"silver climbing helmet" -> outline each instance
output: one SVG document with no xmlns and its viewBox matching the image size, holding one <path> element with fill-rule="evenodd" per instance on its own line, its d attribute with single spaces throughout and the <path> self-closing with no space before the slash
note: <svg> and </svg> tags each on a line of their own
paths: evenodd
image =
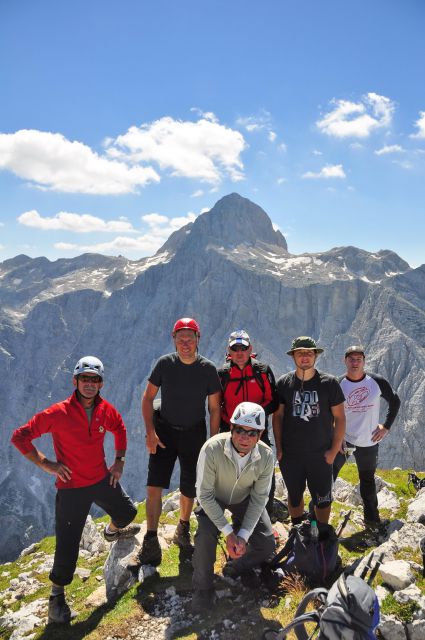
<svg viewBox="0 0 425 640">
<path fill-rule="evenodd" d="M 80 359 L 79 359 L 75 366 L 73 374 L 75 376 L 85 373 L 92 373 L 96 374 L 102 378 L 103 381 L 104 375 L 104 368 L 103 364 L 99 358 L 92 356 L 86 356 Z"/>
<path fill-rule="evenodd" d="M 241 426 L 250 427 L 259 430 L 264 430 L 266 422 L 264 409 L 259 405 L 255 403 L 246 401 L 239 404 L 235 409 L 230 420 L 231 424 Z"/>
</svg>

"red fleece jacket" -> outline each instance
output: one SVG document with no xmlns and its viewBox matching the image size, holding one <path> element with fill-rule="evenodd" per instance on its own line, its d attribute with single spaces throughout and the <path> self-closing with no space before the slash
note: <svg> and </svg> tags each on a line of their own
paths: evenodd
<svg viewBox="0 0 425 640">
<path fill-rule="evenodd" d="M 32 440 L 46 433 L 51 432 L 57 461 L 61 462 L 71 469 L 72 475 L 71 479 L 65 483 L 57 477 L 56 484 L 58 489 L 85 487 L 101 481 L 108 473 L 103 445 L 106 431 L 113 432 L 116 450 L 126 450 L 126 429 L 121 416 L 111 404 L 99 396 L 95 399 L 95 404 L 90 424 L 86 412 L 78 401 L 75 392 L 67 399 L 53 405 L 31 418 L 27 423 L 14 431 L 11 440 L 14 446 L 24 455 L 34 450 Z"/>
</svg>

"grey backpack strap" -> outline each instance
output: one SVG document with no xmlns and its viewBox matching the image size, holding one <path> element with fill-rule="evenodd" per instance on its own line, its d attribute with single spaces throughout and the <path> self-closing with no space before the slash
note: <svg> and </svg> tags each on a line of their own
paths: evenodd
<svg viewBox="0 0 425 640">
<path fill-rule="evenodd" d="M 293 621 L 276 633 L 273 640 L 285 640 L 289 632 L 293 630 L 298 640 L 311 640 L 315 634 L 320 621 L 320 614 L 316 611 L 310 611 L 293 620 Z M 310 635 L 308 635 L 305 628 L 305 624 L 309 622 L 315 622 L 316 626 Z"/>
<path fill-rule="evenodd" d="M 328 594 L 328 590 L 324 588 L 316 588 L 307 593 L 302 599 L 299 604 L 296 610 L 295 615 L 295 619 L 299 616 L 304 614 L 307 606 L 312 600 L 319 599 L 325 605 L 327 594 Z"/>
</svg>

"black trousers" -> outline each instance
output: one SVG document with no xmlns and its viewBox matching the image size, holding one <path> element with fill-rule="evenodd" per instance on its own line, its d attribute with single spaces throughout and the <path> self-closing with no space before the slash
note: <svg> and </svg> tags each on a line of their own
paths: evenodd
<svg viewBox="0 0 425 640">
<path fill-rule="evenodd" d="M 363 501 L 364 509 L 364 519 L 379 522 L 378 503 L 375 480 L 375 475 L 378 459 L 378 444 L 368 447 L 357 447 L 353 454 L 355 458 L 358 470 L 360 483 L 360 494 Z M 346 460 L 346 456 L 338 452 L 333 465 L 333 476 L 335 481 Z M 355 446 L 347 442 L 347 447 Z"/>
<path fill-rule="evenodd" d="M 122 528 L 131 522 L 137 514 L 137 510 L 131 500 L 118 483 L 115 488 L 109 484 L 110 475 L 100 482 L 86 487 L 71 489 L 61 489 L 57 490 L 55 511 L 56 521 L 56 546 L 53 567 L 48 578 L 55 584 L 64 586 L 71 583 L 78 558 L 80 541 L 88 513 L 93 503 L 102 508 L 111 518 L 116 526 Z"/>
</svg>

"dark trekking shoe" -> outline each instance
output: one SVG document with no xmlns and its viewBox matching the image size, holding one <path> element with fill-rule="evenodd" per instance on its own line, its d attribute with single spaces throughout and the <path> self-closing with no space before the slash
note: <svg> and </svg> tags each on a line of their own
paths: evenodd
<svg viewBox="0 0 425 640">
<path fill-rule="evenodd" d="M 240 578 L 243 585 L 248 588 L 255 589 L 261 587 L 261 580 L 254 569 L 252 568 L 241 571 L 237 569 L 232 562 L 233 561 L 228 561 L 222 570 L 223 576 L 235 580 L 238 578 Z"/>
<path fill-rule="evenodd" d="M 127 527 L 119 529 L 113 533 L 108 532 L 105 527 L 103 534 L 106 541 L 110 542 L 114 542 L 119 539 L 126 539 L 135 536 L 141 530 L 141 525 L 137 524 L 129 524 Z"/>
<path fill-rule="evenodd" d="M 71 610 L 66 601 L 64 593 L 54 596 L 49 596 L 48 613 L 48 623 L 60 623 L 65 624 L 70 622 L 77 614 Z"/>
<path fill-rule="evenodd" d="M 147 538 L 145 537 L 141 549 L 130 561 L 127 566 L 128 569 L 134 573 L 137 573 L 141 566 L 144 565 L 158 566 L 161 562 L 162 558 L 162 551 L 157 536 Z"/>
<path fill-rule="evenodd" d="M 190 536 L 190 532 L 189 523 L 183 523 L 180 521 L 177 526 L 173 538 L 173 543 L 177 545 L 181 548 L 185 548 L 187 549 L 192 547 Z"/>
<path fill-rule="evenodd" d="M 216 599 L 214 589 L 208 589 L 204 590 L 193 590 L 191 608 L 194 615 L 200 614 L 204 614 L 208 611 L 211 611 Z"/>
</svg>

